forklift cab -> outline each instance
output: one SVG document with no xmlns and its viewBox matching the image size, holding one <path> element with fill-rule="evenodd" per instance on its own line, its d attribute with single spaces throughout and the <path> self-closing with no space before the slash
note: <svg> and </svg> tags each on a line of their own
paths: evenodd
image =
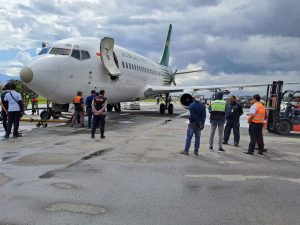
<svg viewBox="0 0 300 225">
<path fill-rule="evenodd" d="M 268 86 L 266 102 L 268 111 L 268 120 L 267 127 L 268 131 L 273 132 L 280 134 L 288 134 L 292 131 L 300 131 L 300 91 L 282 91 L 283 85 L 283 81 L 275 81 L 270 85 Z"/>
</svg>

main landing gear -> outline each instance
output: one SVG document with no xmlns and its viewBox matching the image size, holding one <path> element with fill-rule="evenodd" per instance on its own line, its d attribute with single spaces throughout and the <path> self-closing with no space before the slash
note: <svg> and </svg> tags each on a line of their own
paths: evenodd
<svg viewBox="0 0 300 225">
<path fill-rule="evenodd" d="M 171 96 L 170 98 L 169 93 L 167 93 L 165 98 L 161 97 L 164 101 L 166 103 L 161 103 L 160 106 L 160 113 L 163 114 L 164 114 L 166 109 L 168 110 L 168 114 L 171 115 L 173 114 L 174 108 L 173 104 L 171 102 Z"/>
</svg>

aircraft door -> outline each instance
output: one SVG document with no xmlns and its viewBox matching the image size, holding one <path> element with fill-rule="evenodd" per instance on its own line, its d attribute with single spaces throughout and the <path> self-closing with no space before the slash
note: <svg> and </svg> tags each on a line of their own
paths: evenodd
<svg viewBox="0 0 300 225">
<path fill-rule="evenodd" d="M 116 78 L 120 76 L 121 74 L 121 73 L 117 65 L 117 62 L 113 51 L 114 45 L 114 39 L 107 37 L 102 38 L 100 44 L 101 60 L 105 67 L 108 71 L 111 78 Z"/>
</svg>

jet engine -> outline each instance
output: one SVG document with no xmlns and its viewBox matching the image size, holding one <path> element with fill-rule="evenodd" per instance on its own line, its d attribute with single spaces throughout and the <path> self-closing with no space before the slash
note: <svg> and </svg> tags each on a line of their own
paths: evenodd
<svg viewBox="0 0 300 225">
<path fill-rule="evenodd" d="M 183 93 L 180 98 L 180 102 L 183 107 L 186 108 L 193 102 L 193 94 L 188 92 L 184 93 Z"/>
</svg>

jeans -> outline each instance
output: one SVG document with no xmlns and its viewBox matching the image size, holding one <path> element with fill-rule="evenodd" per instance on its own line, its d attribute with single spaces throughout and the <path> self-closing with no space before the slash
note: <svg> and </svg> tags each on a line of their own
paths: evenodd
<svg viewBox="0 0 300 225">
<path fill-rule="evenodd" d="M 240 125 L 239 120 L 227 120 L 225 127 L 224 136 L 224 141 L 227 142 L 228 142 L 231 132 L 231 129 L 233 129 L 234 139 L 234 144 L 239 144 L 240 138 Z"/>
<path fill-rule="evenodd" d="M 72 125 L 74 126 L 77 120 L 79 114 L 80 118 L 80 122 L 82 127 L 84 126 L 84 112 L 82 111 L 75 111 L 73 115 L 72 121 Z"/>
<path fill-rule="evenodd" d="M 250 141 L 248 151 L 249 153 L 253 153 L 255 148 L 256 142 L 258 146 L 258 151 L 263 152 L 264 146 L 263 136 L 262 131 L 263 127 L 263 123 L 252 123 L 249 125 L 249 129 Z"/>
<path fill-rule="evenodd" d="M 200 128 L 192 128 L 189 126 L 187 130 L 186 141 L 184 150 L 187 152 L 189 152 L 189 150 L 191 143 L 192 138 L 195 133 L 195 138 L 194 151 L 197 152 L 198 152 L 200 145 L 200 138 L 201 132 Z"/>
<path fill-rule="evenodd" d="M 8 119 L 7 130 L 6 135 L 9 136 L 11 132 L 12 126 L 13 124 L 14 126 L 13 135 L 16 136 L 18 135 L 19 122 L 21 117 L 21 115 L 20 111 L 14 111 L 12 112 L 8 112 Z"/>
<path fill-rule="evenodd" d="M 218 142 L 219 148 L 222 148 L 223 137 L 224 125 L 225 121 L 221 120 L 211 120 L 211 132 L 209 141 L 209 145 L 212 146 L 213 146 L 214 137 L 217 126 L 218 128 L 219 141 Z"/>
<path fill-rule="evenodd" d="M 93 116 L 93 112 L 91 110 L 87 110 L 88 118 L 88 128 L 91 129 Z"/>
<path fill-rule="evenodd" d="M 101 136 L 104 136 L 105 124 L 105 115 L 94 115 L 93 120 L 93 124 L 91 132 L 92 135 L 94 135 L 97 128 L 98 128 L 98 127 L 100 123 L 100 132 Z"/>
<path fill-rule="evenodd" d="M 3 127 L 5 131 L 6 133 L 7 131 L 7 125 L 8 117 L 5 111 L 3 109 L 2 113 L 2 117 Z"/>
</svg>

